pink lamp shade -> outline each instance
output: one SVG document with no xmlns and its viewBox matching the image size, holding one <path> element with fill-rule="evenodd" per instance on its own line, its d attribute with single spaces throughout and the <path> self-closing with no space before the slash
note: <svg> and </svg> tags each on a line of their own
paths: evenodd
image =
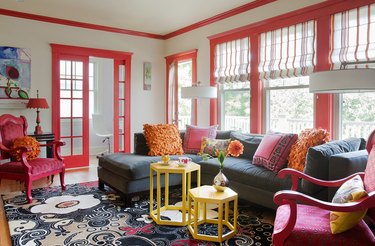
<svg viewBox="0 0 375 246">
<path fill-rule="evenodd" d="M 44 98 L 30 98 L 28 104 L 27 103 L 27 108 L 35 108 L 37 109 L 42 108 L 46 109 L 50 107 L 49 106 L 46 99 Z"/>
</svg>

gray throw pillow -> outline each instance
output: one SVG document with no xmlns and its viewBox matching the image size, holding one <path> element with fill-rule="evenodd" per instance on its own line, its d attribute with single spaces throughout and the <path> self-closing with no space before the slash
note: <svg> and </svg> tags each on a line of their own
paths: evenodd
<svg viewBox="0 0 375 246">
<path fill-rule="evenodd" d="M 244 150 L 242 155 L 239 156 L 240 158 L 244 158 L 252 160 L 255 153 L 259 145 L 263 138 L 263 135 L 250 134 L 246 134 L 239 132 L 232 132 L 230 135 L 231 140 L 237 140 L 241 142 L 244 146 Z"/>
</svg>

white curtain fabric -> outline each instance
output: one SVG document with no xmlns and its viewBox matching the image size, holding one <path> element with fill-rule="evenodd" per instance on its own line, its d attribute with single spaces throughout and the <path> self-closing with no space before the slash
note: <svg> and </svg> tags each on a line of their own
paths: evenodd
<svg viewBox="0 0 375 246">
<path fill-rule="evenodd" d="M 214 75 L 217 83 L 240 82 L 248 81 L 250 72 L 250 50 L 249 37 L 240 39 L 234 40 L 216 45 L 215 50 L 215 62 Z"/>
<path fill-rule="evenodd" d="M 177 111 L 176 102 L 178 96 L 177 93 L 176 83 L 177 75 L 176 62 L 172 62 L 169 67 L 168 88 L 168 123 L 171 124 L 176 124 L 178 115 Z"/>
<path fill-rule="evenodd" d="M 332 16 L 333 29 L 331 35 L 332 41 L 331 61 L 332 69 L 339 69 L 345 67 L 341 67 L 342 63 L 349 62 L 359 62 L 359 64 L 354 64 L 348 65 L 344 68 L 360 68 L 375 67 L 374 63 L 369 64 L 365 61 L 375 61 L 375 4 L 365 6 L 349 10 L 344 12 L 338 13 Z"/>
<path fill-rule="evenodd" d="M 315 65 L 315 61 L 316 57 L 315 53 L 316 47 L 315 21 L 310 21 L 263 33 L 260 36 L 260 60 L 259 65 L 260 79 L 266 80 L 292 77 L 305 76 L 313 72 Z"/>
</svg>

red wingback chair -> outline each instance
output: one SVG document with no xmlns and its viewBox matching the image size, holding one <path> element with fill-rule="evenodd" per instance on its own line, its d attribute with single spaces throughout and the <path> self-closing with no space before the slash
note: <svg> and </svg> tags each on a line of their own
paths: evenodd
<svg viewBox="0 0 375 246">
<path fill-rule="evenodd" d="M 316 184 L 328 187 L 338 187 L 348 180 L 359 174 L 363 181 L 368 177 L 375 177 L 375 165 L 371 165 L 371 169 L 368 165 L 365 171 L 351 175 L 343 179 L 332 181 L 325 181 L 314 178 L 296 170 L 288 168 L 281 170 L 277 176 L 283 178 L 287 175 L 291 175 L 292 181 L 292 186 L 291 190 L 277 192 L 274 197 L 274 202 L 279 205 L 276 214 L 272 239 L 274 246 L 289 245 L 364 245 L 375 245 L 375 237 L 368 225 L 362 219 L 356 226 L 349 230 L 338 234 L 332 234 L 330 228 L 330 211 L 345 212 L 353 212 L 368 209 L 368 215 L 372 216 L 372 213 L 375 209 L 375 191 L 369 192 L 368 196 L 357 202 L 346 203 L 340 204 L 321 201 L 304 194 L 297 192 L 298 184 L 298 179 L 302 178 Z M 375 158 L 375 129 L 369 137 L 366 147 L 369 152 L 371 151 L 372 158 Z"/>
<path fill-rule="evenodd" d="M 53 145 L 54 149 L 54 158 L 37 158 L 33 160 L 26 160 L 26 153 L 29 148 L 22 147 L 20 148 L 22 154 L 21 161 L 13 161 L 10 159 L 10 148 L 15 138 L 22 137 L 27 135 L 27 122 L 25 116 L 16 117 L 9 114 L 0 115 L 0 143 L 1 159 L 5 160 L 9 158 L 9 162 L 6 162 L 0 165 L 0 179 L 6 179 L 24 181 L 26 189 L 26 196 L 28 203 L 32 203 L 31 189 L 32 185 L 32 181 L 45 177 L 59 173 L 60 175 L 60 182 L 63 190 L 65 190 L 64 178 L 65 170 L 65 166 L 62 158 L 60 154 L 60 146 L 63 146 L 65 143 L 59 141 L 55 141 L 47 144 L 41 144 L 40 146 L 45 147 Z"/>
</svg>

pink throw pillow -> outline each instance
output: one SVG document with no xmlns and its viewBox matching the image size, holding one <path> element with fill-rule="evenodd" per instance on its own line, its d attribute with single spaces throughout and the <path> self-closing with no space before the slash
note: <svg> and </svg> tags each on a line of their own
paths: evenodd
<svg viewBox="0 0 375 246">
<path fill-rule="evenodd" d="M 206 127 L 199 127 L 190 125 L 186 125 L 186 130 L 184 138 L 183 147 L 184 153 L 188 153 L 195 154 L 199 152 L 201 147 L 201 142 L 203 137 L 212 138 L 216 138 L 217 125 Z"/>
<path fill-rule="evenodd" d="M 277 172 L 283 168 L 286 164 L 288 155 L 289 155 L 292 146 L 297 139 L 299 135 L 295 134 L 271 133 L 264 136 L 254 155 L 252 163 L 256 165 L 263 166 L 268 169 L 272 171 Z"/>
</svg>

